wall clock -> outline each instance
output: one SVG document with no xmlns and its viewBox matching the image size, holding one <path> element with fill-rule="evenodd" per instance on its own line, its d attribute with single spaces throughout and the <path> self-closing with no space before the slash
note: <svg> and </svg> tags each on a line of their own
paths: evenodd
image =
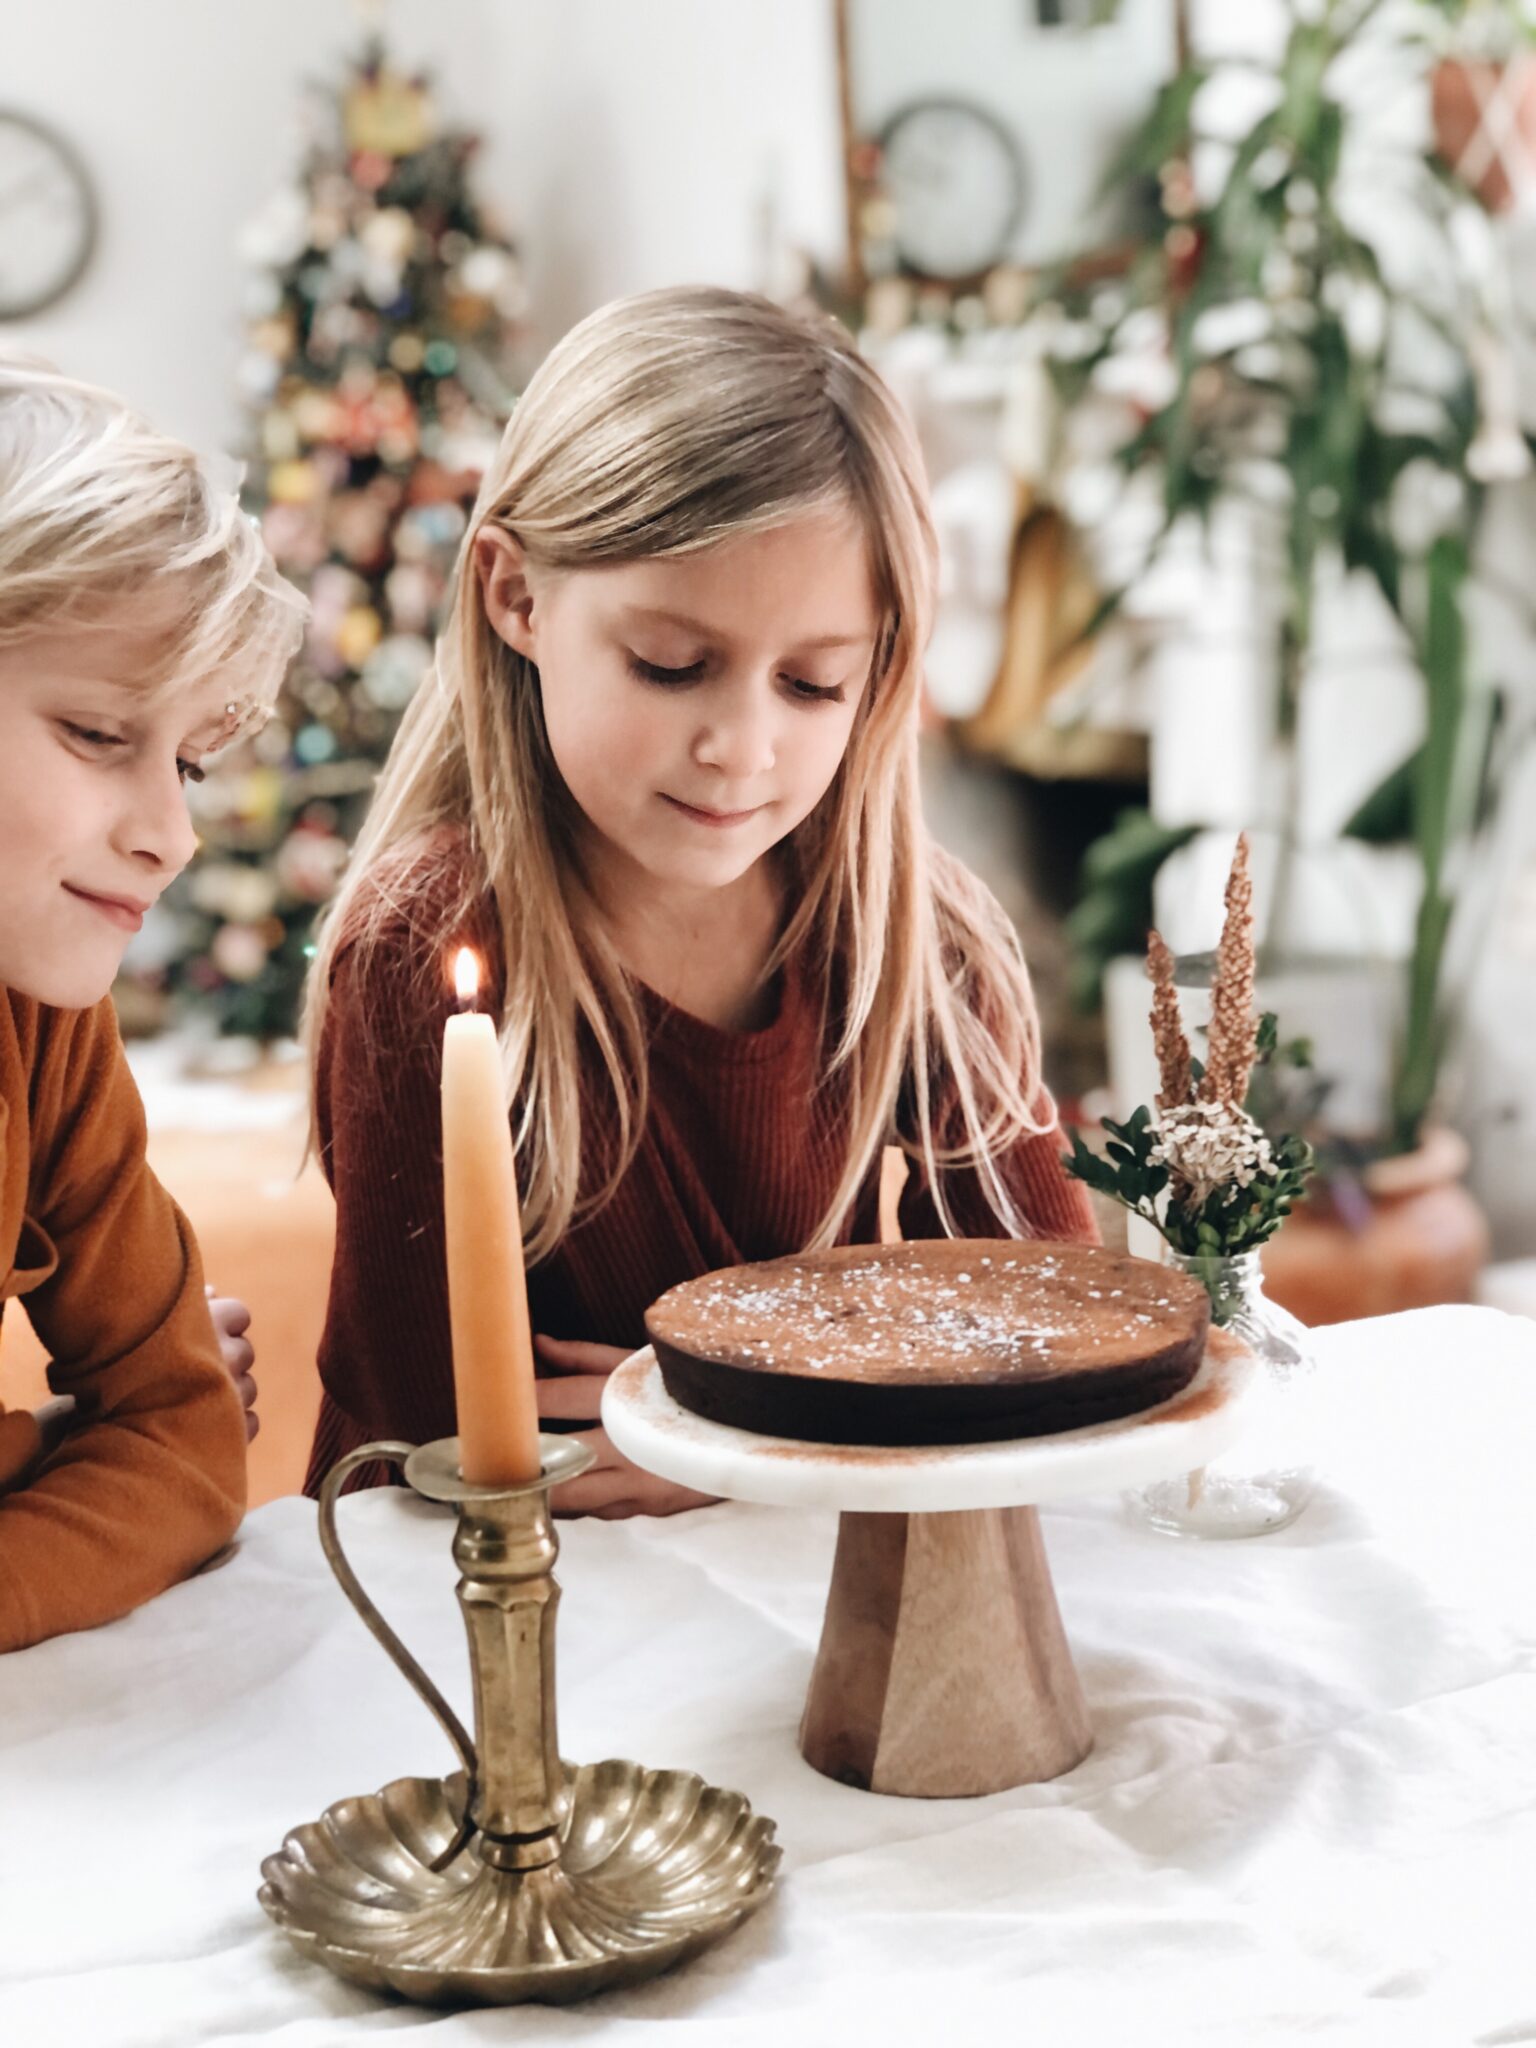
<svg viewBox="0 0 1536 2048">
<path fill-rule="evenodd" d="M 881 184 L 894 216 L 893 240 L 904 266 L 922 276 L 949 281 L 976 276 L 1005 258 L 1024 214 L 1027 181 L 1020 148 L 1001 123 L 982 107 L 964 99 L 935 97 L 908 104 L 888 121 L 880 137 Z"/>
<path fill-rule="evenodd" d="M 77 282 L 89 263 L 97 237 L 98 207 L 90 175 L 71 145 L 47 125 L 19 111 L 0 108 L 0 320 L 24 318 L 51 306 Z"/>
</svg>

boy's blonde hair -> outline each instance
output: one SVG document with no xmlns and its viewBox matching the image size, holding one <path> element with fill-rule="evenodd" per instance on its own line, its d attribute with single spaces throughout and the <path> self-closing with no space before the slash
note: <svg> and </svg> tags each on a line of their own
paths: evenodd
<svg viewBox="0 0 1536 2048">
<path fill-rule="evenodd" d="M 832 319 L 795 317 L 765 299 L 712 288 L 676 288 L 615 302 L 584 320 L 548 356 L 516 407 L 469 524 L 435 664 L 406 714 L 312 969 L 306 1029 L 317 1053 L 338 944 L 369 945 L 406 908 L 422 941 L 422 973 L 440 984 L 447 950 L 490 895 L 507 975 L 500 1030 L 530 1258 L 539 1259 L 612 1195 L 638 1144 L 647 1108 L 645 1024 L 635 988 L 599 924 L 567 849 L 570 803 L 547 743 L 536 668 L 501 641 L 485 614 L 472 552 L 477 530 L 491 524 L 515 534 L 531 562 L 557 571 L 694 552 L 831 507 L 851 510 L 866 536 L 883 618 L 878 655 L 843 761 L 824 800 L 788 841 L 791 917 L 766 973 L 798 952 L 824 1017 L 828 1070 L 846 1091 L 846 1170 L 812 1243 L 836 1238 L 903 1110 L 901 1141 L 937 1181 L 939 1166 L 973 1160 L 1004 1227 L 1027 1233 L 992 1160 L 1021 1135 L 1042 1129 L 1036 1011 L 1015 934 L 988 891 L 929 841 L 920 810 L 917 744 L 922 654 L 930 631 L 937 554 L 920 454 L 896 400 Z M 472 857 L 463 895 L 422 930 L 419 907 L 431 864 L 413 856 L 442 828 L 467 828 Z M 610 1127 L 605 1175 L 581 1196 L 583 1031 L 598 1048 L 612 1102 L 586 1105 Z"/>
<path fill-rule="evenodd" d="M 151 426 L 116 396 L 30 360 L 0 355 L 0 645 L 44 629 L 118 626 L 124 602 L 164 596 L 168 623 L 164 656 L 145 689 L 156 693 L 215 675 L 228 687 L 230 716 L 221 741 L 258 722 L 270 707 L 304 630 L 306 600 L 280 576 L 253 522 L 241 511 L 234 487 L 220 485 L 192 450 Z"/>
</svg>

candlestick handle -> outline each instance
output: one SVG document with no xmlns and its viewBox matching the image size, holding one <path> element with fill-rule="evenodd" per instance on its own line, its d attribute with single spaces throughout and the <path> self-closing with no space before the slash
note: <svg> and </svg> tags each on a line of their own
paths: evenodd
<svg viewBox="0 0 1536 2048">
<path fill-rule="evenodd" d="M 433 1868 L 446 1868 L 463 1847 L 475 1825 L 471 1818 L 479 1789 L 479 1765 L 475 1746 L 464 1726 L 428 1674 L 403 1643 L 363 1587 L 343 1548 L 336 1520 L 336 1504 L 347 1476 L 360 1465 L 376 1460 L 403 1467 L 417 1447 L 403 1442 L 383 1441 L 366 1444 L 345 1456 L 328 1472 L 319 1494 L 319 1533 L 324 1554 L 342 1590 L 369 1629 L 439 1723 L 458 1756 L 466 1776 L 466 1800 L 460 1828 Z"/>
<path fill-rule="evenodd" d="M 481 1859 L 509 1869 L 534 1869 L 557 1862 L 567 1795 L 557 1741 L 554 1684 L 554 1620 L 560 1592 L 551 1575 L 558 1548 L 550 1517 L 549 1488 L 585 1472 L 596 1456 L 588 1444 L 570 1436 L 540 1436 L 540 1470 L 534 1478 L 493 1486 L 464 1481 L 457 1438 L 416 1446 L 394 1441 L 371 1442 L 344 1456 L 325 1477 L 318 1506 L 323 1553 L 348 1599 L 447 1734 L 463 1765 L 467 1791 L 458 1831 L 431 1867 L 445 1870 L 478 1831 Z M 477 1739 L 473 1741 L 434 1683 L 401 1641 L 362 1586 L 340 1542 L 335 1507 L 346 1477 L 361 1464 L 376 1460 L 398 1465 L 421 1498 L 456 1508 L 458 1520 L 453 1549 L 461 1574 L 457 1593 L 469 1637 Z"/>
</svg>

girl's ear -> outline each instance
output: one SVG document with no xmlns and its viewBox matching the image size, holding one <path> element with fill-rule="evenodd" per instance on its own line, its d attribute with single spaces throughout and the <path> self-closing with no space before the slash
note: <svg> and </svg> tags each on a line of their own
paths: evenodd
<svg viewBox="0 0 1536 2048">
<path fill-rule="evenodd" d="M 536 637 L 533 619 L 533 594 L 529 584 L 525 552 L 515 536 L 501 527 L 484 526 L 473 541 L 473 557 L 486 616 L 496 633 L 515 651 L 536 663 Z"/>
</svg>

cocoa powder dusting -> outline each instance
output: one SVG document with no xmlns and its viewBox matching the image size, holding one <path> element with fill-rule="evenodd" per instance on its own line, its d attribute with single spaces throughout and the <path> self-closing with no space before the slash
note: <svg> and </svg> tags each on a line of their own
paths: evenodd
<svg viewBox="0 0 1536 2048">
<path fill-rule="evenodd" d="M 994 1244 L 961 1241 L 851 1248 L 734 1268 L 685 1283 L 662 1297 L 646 1317 L 649 1334 L 680 1352 L 764 1374 L 807 1375 L 870 1383 L 1045 1381 L 1106 1363 L 1118 1364 L 1164 1355 L 1170 1345 L 1191 1345 L 1203 1334 L 1207 1313 L 1203 1289 L 1186 1277 L 1146 1262 L 1088 1247 L 1044 1243 Z"/>
</svg>

